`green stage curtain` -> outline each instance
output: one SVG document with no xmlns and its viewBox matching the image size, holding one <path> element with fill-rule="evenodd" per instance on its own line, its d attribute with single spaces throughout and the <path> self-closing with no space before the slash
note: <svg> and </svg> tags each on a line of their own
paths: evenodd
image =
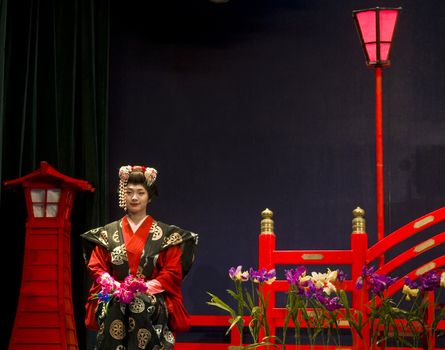
<svg viewBox="0 0 445 350">
<path fill-rule="evenodd" d="M 80 193 L 76 196 L 72 217 L 72 227 L 73 275 L 82 280 L 83 269 L 78 235 L 84 231 L 108 220 L 108 80 L 109 58 L 109 0 L 63 0 L 0 0 L 0 41 L 2 49 L 0 53 L 0 143 L 1 154 L 0 169 L 2 182 L 20 177 L 38 168 L 44 160 L 64 174 L 90 182 L 95 189 L 94 193 Z M 26 212 L 22 193 L 5 190 L 2 185 L 0 192 L 2 218 L 8 218 L 8 230 L 2 232 L 7 247 L 17 253 L 11 263 L 7 273 L 10 297 L 6 312 L 2 314 L 1 332 L 6 332 L 6 336 L 0 335 L 0 348 L 6 348 L 13 323 L 20 280 Z M 80 348 L 84 348 L 82 342 L 83 322 L 82 317 L 83 301 L 77 309 L 79 322 L 78 332 Z M 83 283 L 74 283 L 73 299 L 81 300 Z"/>
</svg>

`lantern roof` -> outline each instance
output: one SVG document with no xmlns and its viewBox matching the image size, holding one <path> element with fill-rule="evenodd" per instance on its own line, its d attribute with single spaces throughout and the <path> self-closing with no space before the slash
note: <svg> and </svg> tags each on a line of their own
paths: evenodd
<svg viewBox="0 0 445 350">
<path fill-rule="evenodd" d="M 12 180 L 4 181 L 4 187 L 13 187 L 21 185 L 26 182 L 33 182 L 48 181 L 49 178 L 60 183 L 64 183 L 75 190 L 89 191 L 94 192 L 94 189 L 91 184 L 84 180 L 77 179 L 63 174 L 58 171 L 50 165 L 45 161 L 41 161 L 40 168 L 26 175 L 16 179 Z"/>
</svg>

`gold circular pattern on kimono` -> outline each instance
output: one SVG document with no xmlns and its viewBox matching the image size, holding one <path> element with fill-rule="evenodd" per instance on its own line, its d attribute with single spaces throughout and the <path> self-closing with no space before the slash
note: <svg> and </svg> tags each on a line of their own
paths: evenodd
<svg viewBox="0 0 445 350">
<path fill-rule="evenodd" d="M 112 238 L 114 242 L 119 243 L 120 243 L 120 239 L 118 231 L 117 230 L 112 234 Z"/>
<path fill-rule="evenodd" d="M 111 253 L 111 260 L 112 264 L 118 265 L 122 265 L 127 259 L 125 244 L 123 244 L 119 246 L 115 247 Z"/>
<path fill-rule="evenodd" d="M 175 343 L 175 339 L 172 333 L 168 328 L 164 328 L 163 333 L 163 335 L 167 342 L 173 344 Z"/>
<path fill-rule="evenodd" d="M 139 330 L 137 334 L 138 346 L 141 349 L 145 349 L 148 343 L 150 342 L 151 338 L 151 334 L 148 329 L 143 328 L 139 329 Z"/>
<path fill-rule="evenodd" d="M 163 236 L 163 232 L 160 226 L 159 226 L 155 223 L 153 223 L 153 224 L 150 231 L 152 232 L 152 240 L 154 241 L 158 240 Z"/>
<path fill-rule="evenodd" d="M 128 332 L 132 332 L 134 330 L 136 323 L 134 318 L 130 317 L 128 319 Z"/>
<path fill-rule="evenodd" d="M 156 296 L 151 294 L 148 294 L 147 297 L 151 305 L 155 305 L 157 300 Z"/>
<path fill-rule="evenodd" d="M 175 245 L 179 244 L 183 242 L 182 236 L 177 232 L 175 232 L 173 233 L 167 237 L 166 238 L 163 244 L 163 248 L 164 247 L 168 245 Z"/>
<path fill-rule="evenodd" d="M 101 231 L 100 231 L 98 239 L 103 243 L 107 245 L 108 245 L 108 236 L 107 231 L 103 230 Z"/>
<path fill-rule="evenodd" d="M 136 313 L 140 313 L 144 311 L 145 307 L 145 305 L 142 299 L 138 297 L 137 297 L 129 304 L 129 308 L 131 312 Z"/>
<path fill-rule="evenodd" d="M 121 340 L 124 338 L 125 334 L 125 326 L 123 322 L 121 320 L 117 319 L 112 322 L 109 329 L 110 334 L 113 338 L 117 340 Z"/>
</svg>

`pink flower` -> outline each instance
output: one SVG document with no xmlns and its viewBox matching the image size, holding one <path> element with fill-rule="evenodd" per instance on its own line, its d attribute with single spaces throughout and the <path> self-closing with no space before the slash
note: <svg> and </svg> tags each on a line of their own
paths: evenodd
<svg viewBox="0 0 445 350">
<path fill-rule="evenodd" d="M 134 277 L 133 275 L 130 275 L 125 278 L 124 282 L 120 284 L 120 287 L 112 294 L 122 303 L 128 304 L 132 302 L 138 293 L 145 293 L 148 288 L 143 279 Z"/>
<path fill-rule="evenodd" d="M 122 283 L 115 281 L 113 277 L 108 274 L 110 273 L 105 273 L 98 277 L 96 281 L 102 288 L 98 296 L 100 296 L 101 300 L 109 299 L 106 295 L 115 297 L 122 303 L 128 304 L 132 302 L 138 293 L 146 293 L 148 288 L 143 279 L 137 278 L 132 275 L 127 276 Z"/>
<path fill-rule="evenodd" d="M 129 304 L 133 301 L 135 297 L 135 293 L 132 292 L 123 288 L 123 285 L 121 285 L 121 287 L 115 291 L 114 290 L 113 296 L 117 298 L 121 303 Z"/>
<path fill-rule="evenodd" d="M 119 287 L 119 282 L 115 281 L 113 277 L 108 274 L 110 273 L 105 273 L 98 277 L 96 281 L 96 282 L 102 286 L 101 292 L 104 294 L 109 294 Z"/>
<path fill-rule="evenodd" d="M 137 278 L 131 275 L 130 275 L 125 278 L 125 279 L 123 284 L 125 289 L 133 293 L 135 293 L 139 292 L 144 293 L 146 292 L 148 288 L 146 285 L 144 280 L 140 278 Z"/>
</svg>

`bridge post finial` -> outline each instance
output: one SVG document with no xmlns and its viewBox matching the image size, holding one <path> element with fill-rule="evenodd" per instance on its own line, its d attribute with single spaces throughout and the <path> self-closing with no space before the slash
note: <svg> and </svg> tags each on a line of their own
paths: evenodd
<svg viewBox="0 0 445 350">
<path fill-rule="evenodd" d="M 273 213 L 270 209 L 266 208 L 266 209 L 262 211 L 261 216 L 262 216 L 261 225 L 261 234 L 273 234 L 274 232 L 274 222 L 272 218 L 273 217 Z"/>
<path fill-rule="evenodd" d="M 358 207 L 352 211 L 353 217 L 352 224 L 352 233 L 366 233 L 366 221 L 364 217 L 365 216 L 365 212 L 362 208 Z"/>
</svg>

